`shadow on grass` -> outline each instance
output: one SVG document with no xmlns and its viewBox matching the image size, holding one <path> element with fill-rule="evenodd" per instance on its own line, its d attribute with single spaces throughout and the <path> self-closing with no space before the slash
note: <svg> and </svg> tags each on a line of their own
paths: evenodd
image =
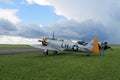
<svg viewBox="0 0 120 80">
<path fill-rule="evenodd" d="M 97 56 L 97 58 L 102 56 L 99 54 L 96 55 L 92 53 L 89 53 L 91 55 L 87 56 L 88 53 L 80 52 L 68 51 L 62 51 L 57 54 L 54 54 L 51 52 L 50 51 L 48 55 L 44 55 L 43 53 L 36 53 L 38 54 L 33 56 L 33 57 L 38 58 L 44 58 L 53 57 L 57 57 L 68 56 L 79 57 L 77 58 L 84 57 L 89 58 L 90 57 L 94 58 L 95 57 L 96 58 Z"/>
</svg>

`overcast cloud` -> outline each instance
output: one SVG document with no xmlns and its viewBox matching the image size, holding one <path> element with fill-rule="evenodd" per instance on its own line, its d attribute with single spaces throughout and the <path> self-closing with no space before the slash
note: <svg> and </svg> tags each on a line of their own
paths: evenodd
<svg viewBox="0 0 120 80">
<path fill-rule="evenodd" d="M 120 1 L 118 0 L 98 0 L 100 1 L 96 0 L 63 0 L 65 1 L 57 0 L 25 0 L 29 2 L 27 3 L 32 3 L 30 4 L 35 3 L 41 5 L 46 5 L 51 6 L 55 9 L 55 13 L 59 15 L 62 15 L 68 18 L 68 19 L 72 19 L 76 20 L 80 22 L 80 21 L 84 21 L 90 19 L 97 21 L 101 21 L 102 22 L 107 21 L 111 21 L 112 19 L 111 13 L 113 13 L 114 16 L 114 11 L 116 14 L 116 11 L 119 11 L 115 9 L 120 9 Z M 48 4 L 45 4 L 46 3 Z"/>
<path fill-rule="evenodd" d="M 67 18 L 67 19 L 62 21 L 62 20 L 53 24 L 45 25 L 41 26 L 34 24 L 19 24 L 15 25 L 21 20 L 15 15 L 18 10 L 16 9 L 11 10 L 6 10 L 0 9 L 0 11 L 2 10 L 6 12 L 7 13 L 6 11 L 9 11 L 11 14 L 12 18 L 5 17 L 0 17 L 0 35 L 20 36 L 22 37 L 31 38 L 41 38 L 45 36 L 50 37 L 51 37 L 53 30 L 55 30 L 56 36 L 56 37 L 61 38 L 73 39 L 77 39 L 90 40 L 95 37 L 98 37 L 100 41 L 106 41 L 106 40 L 112 43 L 119 43 L 120 45 L 120 36 L 119 38 L 120 32 L 120 0 L 79 0 L 63 0 L 65 1 L 59 0 L 26 0 L 27 3 L 29 3 L 29 5 L 35 4 L 53 7 L 54 8 L 54 12 L 58 15 L 61 15 Z M 15 20 L 11 20 L 13 19 L 13 16 Z"/>
<path fill-rule="evenodd" d="M 86 33 L 86 37 L 90 37 L 91 36 L 93 37 L 93 34 L 90 32 L 95 32 L 96 30 L 97 34 L 95 35 L 99 35 L 100 38 L 101 36 L 101 40 L 106 40 L 106 39 L 110 41 L 111 42 L 116 43 L 120 43 L 120 36 L 119 38 L 120 32 L 120 14 L 120 0 L 89 0 L 63 0 L 65 1 L 58 0 L 52 1 L 54 0 L 27 0 L 29 4 L 29 2 L 34 3 L 41 5 L 46 5 L 51 6 L 53 7 L 56 14 L 64 16 L 69 19 L 69 20 L 65 22 L 69 22 L 70 19 L 74 20 L 80 24 L 82 24 L 82 22 L 85 22 L 86 24 L 82 26 L 80 26 L 76 29 L 79 29 L 79 35 L 85 36 Z M 75 28 L 76 26 L 76 24 L 72 30 L 73 32 Z M 94 21 L 91 23 L 88 21 L 90 20 Z M 87 29 L 91 30 L 88 32 Z M 86 23 L 89 22 L 89 25 Z M 71 24 L 70 22 L 68 25 L 69 28 L 69 24 Z M 80 33 L 84 33 L 85 34 L 80 34 Z M 90 36 L 87 36 L 88 33 Z M 47 3 L 49 4 L 44 4 Z M 85 26 L 84 28 L 82 27 Z M 103 33 L 105 34 L 100 34 Z M 96 25 L 96 29 L 95 27 Z"/>
<path fill-rule="evenodd" d="M 16 14 L 18 11 L 17 9 L 6 9 L 0 8 L 0 18 L 9 20 L 11 22 L 15 24 L 21 21 Z"/>
<path fill-rule="evenodd" d="M 112 29 L 112 28 L 107 27 L 102 24 L 101 23 L 90 20 L 87 20 L 83 22 L 77 22 L 73 20 L 65 21 L 61 21 L 57 23 L 46 26 L 41 27 L 41 26 L 33 24 L 16 24 L 18 25 L 13 24 L 6 20 L 0 19 L 0 33 L 1 35 L 12 36 L 19 36 L 27 38 L 38 38 L 36 39 L 46 37 L 52 37 L 52 33 L 55 29 L 55 37 L 60 38 L 73 39 L 82 40 L 86 40 L 88 41 L 95 37 L 98 37 L 100 41 L 104 41 L 106 40 L 113 43 L 119 43 L 119 35 L 117 34 L 120 34 L 120 28 L 118 27 Z M 112 41 L 116 41 L 117 42 L 112 42 Z"/>
<path fill-rule="evenodd" d="M 29 38 L 36 38 L 51 37 L 52 35 L 52 33 L 55 29 L 55 36 L 58 38 L 75 39 L 79 40 L 80 39 L 89 41 L 90 40 L 95 37 L 96 37 L 100 38 L 98 39 L 102 41 L 104 40 L 108 40 L 111 36 L 108 36 L 113 33 L 107 33 L 105 29 L 106 29 L 101 23 L 95 22 L 91 20 L 89 20 L 82 22 L 77 22 L 73 20 L 67 21 L 61 21 L 57 23 L 46 26 L 41 27 L 37 25 L 31 24 L 14 25 L 8 21 L 6 20 L 7 21 L 3 20 L 0 20 L 1 21 L 0 26 L 2 26 L 1 29 L 0 34 L 14 36 L 19 36 Z"/>
</svg>

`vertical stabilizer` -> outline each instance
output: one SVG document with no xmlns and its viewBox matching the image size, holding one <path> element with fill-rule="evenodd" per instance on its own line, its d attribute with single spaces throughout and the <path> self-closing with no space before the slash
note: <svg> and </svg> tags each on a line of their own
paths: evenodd
<svg viewBox="0 0 120 80">
<path fill-rule="evenodd" d="M 94 54 L 99 54 L 99 51 L 98 40 L 97 38 L 94 38 L 93 41 L 94 44 L 93 49 Z"/>
</svg>

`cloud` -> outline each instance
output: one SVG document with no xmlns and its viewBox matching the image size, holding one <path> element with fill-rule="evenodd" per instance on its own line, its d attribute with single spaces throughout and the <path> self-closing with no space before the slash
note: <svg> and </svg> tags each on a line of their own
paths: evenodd
<svg viewBox="0 0 120 80">
<path fill-rule="evenodd" d="M 102 24 L 95 22 L 91 20 L 90 20 L 83 22 L 82 23 L 71 20 L 72 21 L 61 21 L 55 24 L 53 24 L 46 26 L 40 27 L 42 26 L 31 24 L 21 24 L 15 25 L 6 20 L 1 19 L 0 21 L 1 25 L 0 25 L 1 30 L 0 34 L 9 35 L 16 36 L 14 35 L 18 36 L 30 38 L 42 38 L 44 36 L 51 37 L 52 35 L 53 30 L 55 29 L 56 35 L 57 37 L 61 38 L 76 39 L 82 39 L 89 40 L 93 38 L 94 37 L 98 37 L 102 40 L 103 40 L 107 39 L 107 35 L 104 35 L 105 33 L 104 28 L 102 29 L 101 27 L 105 27 Z M 99 34 L 103 35 L 103 36 L 100 37 Z"/>
<path fill-rule="evenodd" d="M 12 32 L 17 30 L 16 25 L 5 19 L 1 19 L 0 17 L 0 35 L 13 35 Z"/>
<path fill-rule="evenodd" d="M 41 5 L 51 5 L 46 1 L 48 0 L 25 0 L 30 4 L 34 4 L 35 3 Z"/>
<path fill-rule="evenodd" d="M 37 39 L 31 39 L 18 36 L 1 36 L 0 34 L 0 44 L 39 44 L 37 41 Z"/>
<path fill-rule="evenodd" d="M 116 7 L 115 9 L 114 7 L 114 11 L 113 9 L 109 15 L 109 17 L 110 15 L 113 21 L 118 22 L 120 21 L 120 7 Z"/>
<path fill-rule="evenodd" d="M 4 35 L 8 36 L 6 35 L 11 36 L 19 36 L 29 38 L 39 38 L 39 37 L 44 35 L 44 32 L 42 28 L 39 28 L 42 26 L 31 24 L 14 24 L 6 19 L 4 19 L 0 18 L 0 35 Z"/>
<path fill-rule="evenodd" d="M 35 3 L 40 5 L 44 5 L 51 6 L 55 9 L 55 13 L 59 15 L 62 15 L 69 19 L 73 19 L 79 21 L 84 21 L 90 19 L 97 20 L 95 21 L 100 21 L 102 22 L 111 20 L 111 17 L 108 15 L 115 9 L 113 8 L 120 7 L 120 1 L 118 0 L 99 0 L 101 1 L 93 0 L 70 0 L 72 1 L 67 0 L 63 1 L 59 0 L 60 1 L 56 0 L 55 1 L 51 0 L 26 0 L 30 3 Z"/>
<path fill-rule="evenodd" d="M 44 36 L 46 36 L 44 29 L 40 26 L 39 25 L 29 24 L 21 24 L 23 25 L 19 25 L 17 26 L 18 30 L 16 33 L 18 37 L 19 36 L 20 36 L 28 38 L 40 38 Z"/>
<path fill-rule="evenodd" d="M 16 29 L 16 26 L 12 23 L 6 19 L 2 19 L 1 17 L 0 22 L 0 30 L 13 31 L 17 30 Z"/>
<path fill-rule="evenodd" d="M 55 37 L 57 38 L 70 39 L 83 40 L 90 41 L 92 38 L 97 37 L 100 41 L 104 41 L 106 40 L 112 43 L 120 43 L 119 41 L 120 41 L 119 35 L 120 33 L 120 28 L 118 27 L 109 29 L 109 27 L 104 26 L 103 24 L 92 20 L 87 20 L 82 22 L 78 22 L 74 20 L 70 20 L 60 21 L 54 24 L 49 25 L 45 26 L 42 26 L 42 27 L 38 25 L 32 24 L 16 24 L 18 25 L 13 24 L 7 20 L 5 20 L 1 19 L 0 22 L 0 35 L 9 36 L 13 36 L 32 39 L 37 39 L 45 37 L 52 37 L 53 30 L 55 30 Z M 112 26 L 111 24 L 110 28 L 111 26 Z"/>
<path fill-rule="evenodd" d="M 21 21 L 18 17 L 17 15 L 16 17 L 16 13 L 19 11 L 16 9 L 4 9 L 0 8 L 0 18 L 6 19 L 11 22 L 15 24 Z"/>
<path fill-rule="evenodd" d="M 101 23 L 90 20 L 89 20 L 82 22 L 78 22 L 73 20 L 69 20 L 71 21 L 59 22 L 53 25 L 51 25 L 52 28 L 56 30 L 56 35 L 60 37 L 61 38 L 75 39 L 79 40 L 79 39 L 83 40 L 87 40 L 88 41 L 95 37 L 97 37 L 101 40 L 107 40 L 108 38 L 107 36 L 109 35 L 106 33 L 105 26 L 102 24 Z"/>
<path fill-rule="evenodd" d="M 34 1 L 36 0 L 29 0 L 29 2 L 31 1 L 32 4 L 34 4 L 34 3 L 39 5 L 50 6 L 54 8 L 54 12 L 58 15 L 61 15 L 67 18 L 69 20 L 64 22 L 68 22 L 67 24 L 63 22 L 57 23 L 60 25 L 55 24 L 51 26 L 57 26 L 54 28 L 58 29 L 59 36 L 63 37 L 62 34 L 62 33 L 68 38 L 75 36 L 77 36 L 73 38 L 79 38 L 78 37 L 83 39 L 87 39 L 92 37 L 97 36 L 102 40 L 108 40 L 113 43 L 120 43 L 120 36 L 119 38 L 120 30 L 120 11 L 120 0 L 99 0 L 101 1 L 95 0 L 63 0 L 65 1 L 57 0 L 40 0 Z M 75 20 L 72 23 L 71 25 L 71 19 L 72 20 Z M 74 26 L 75 27 L 71 27 L 70 25 Z M 79 32 L 77 31 L 78 29 L 79 31 Z M 67 36 L 68 34 L 69 36 L 69 37 Z M 66 33 L 68 32 L 69 34 Z M 79 24 L 79 28 L 78 26 Z M 48 4 L 45 4 L 46 3 Z M 90 20 L 92 21 L 89 21 Z M 76 23 L 73 23 L 74 22 Z M 65 27 L 66 26 L 68 27 Z M 65 29 L 62 29 L 63 28 Z"/>
<path fill-rule="evenodd" d="M 50 0 L 26 0 L 30 5 L 35 4 L 50 6 L 51 6 L 54 8 L 54 12 L 58 15 L 62 15 L 66 17 L 67 19 L 64 21 L 60 21 L 56 23 L 47 25 L 45 27 L 44 24 L 41 28 L 39 25 L 31 24 L 19 24 L 15 25 L 21 20 L 16 16 L 17 10 L 15 9 L 6 9 L 0 10 L 1 13 L 0 14 L 0 18 L 6 19 L 10 21 L 12 22 L 12 23 L 10 23 L 7 21 L 1 20 L 1 23 L 2 25 L 0 34 L 5 35 L 9 34 L 11 36 L 18 36 L 28 38 L 41 38 L 45 36 L 50 37 L 52 36 L 52 32 L 55 28 L 56 37 L 60 38 L 75 39 L 90 40 L 95 37 L 98 37 L 100 41 L 104 41 L 106 40 L 112 43 L 120 43 L 120 36 L 119 38 L 120 30 L 120 22 L 119 24 L 120 18 L 120 1 L 118 0 L 99 0 L 101 1 L 93 0 L 70 0 L 72 1 L 66 0 L 62 1 L 54 0 L 56 1 Z M 6 17 L 3 15 L 3 12 L 8 16 L 9 15 L 15 18 L 17 20 L 14 20 L 11 18 Z M 10 27 L 9 25 L 13 26 L 14 27 Z M 5 24 L 3 25 L 2 23 L 4 22 Z M 13 23 L 12 21 L 16 21 L 14 22 Z M 3 16 L 1 18 L 1 15 Z M 10 14 L 7 14 L 8 13 Z M 3 27 L 4 26 L 6 27 Z M 8 27 L 8 30 L 7 28 Z"/>
</svg>

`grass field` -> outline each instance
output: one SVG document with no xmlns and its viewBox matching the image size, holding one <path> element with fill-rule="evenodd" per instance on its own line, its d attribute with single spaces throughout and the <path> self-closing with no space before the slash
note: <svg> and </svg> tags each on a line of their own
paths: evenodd
<svg viewBox="0 0 120 80">
<path fill-rule="evenodd" d="M 68 51 L 64 52 L 60 52 L 60 54 L 59 55 L 55 55 L 51 54 L 47 56 L 40 54 L 40 52 L 28 54 L 23 54 L 5 55 L 0 55 L 0 80 L 120 80 L 120 48 L 114 48 L 114 50 L 113 51 L 109 50 L 105 51 L 105 56 L 95 55 L 87 56 L 81 52 L 72 52 Z"/>
<path fill-rule="evenodd" d="M 28 49 L 33 48 L 27 45 L 12 45 L 8 44 L 10 45 L 6 44 L 0 44 L 0 50 L 5 50 L 10 49 L 8 50 L 13 49 Z"/>
</svg>

